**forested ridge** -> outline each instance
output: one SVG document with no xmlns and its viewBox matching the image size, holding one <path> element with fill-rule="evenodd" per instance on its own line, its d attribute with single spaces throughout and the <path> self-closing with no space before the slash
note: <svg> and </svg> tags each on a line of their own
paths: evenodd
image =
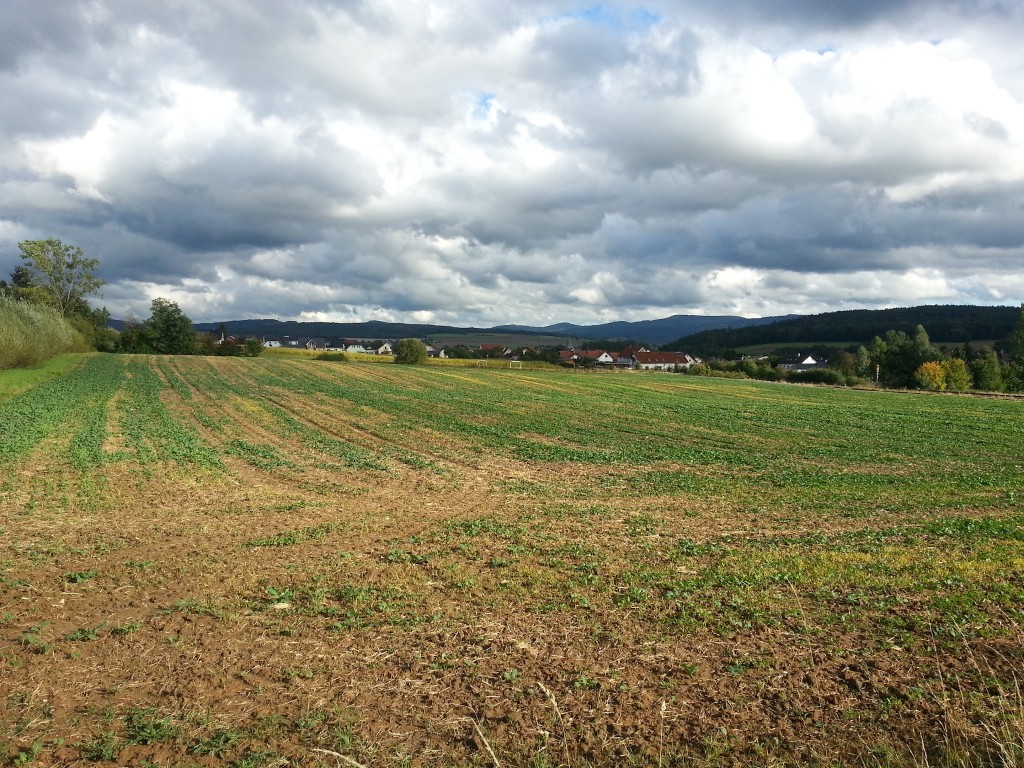
<svg viewBox="0 0 1024 768">
<path fill-rule="evenodd" d="M 955 344 L 971 341 L 998 342 L 1008 335 L 1020 317 L 1020 306 L 930 305 L 879 310 L 846 310 L 790 319 L 767 325 L 706 331 L 681 338 L 664 347 L 705 356 L 720 355 L 726 350 L 755 345 L 803 343 L 810 344 L 863 344 L 892 330 L 913 334 L 917 325 L 926 327 L 931 338 L 938 344 Z"/>
</svg>

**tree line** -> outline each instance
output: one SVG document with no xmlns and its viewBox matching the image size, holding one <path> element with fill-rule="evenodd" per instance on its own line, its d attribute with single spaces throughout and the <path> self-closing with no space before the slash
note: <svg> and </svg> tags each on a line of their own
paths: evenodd
<svg viewBox="0 0 1024 768">
<path fill-rule="evenodd" d="M 770 324 L 704 331 L 681 338 L 663 347 L 706 357 L 737 359 L 741 357 L 738 348 L 774 344 L 827 345 L 831 347 L 864 344 L 874 337 L 882 338 L 890 331 L 901 331 L 912 338 L 919 324 L 927 327 L 932 338 L 945 342 L 987 340 L 1000 346 L 1017 321 L 1017 308 L 1002 306 L 975 306 L 938 305 L 878 310 L 845 310 L 795 318 Z"/>
<path fill-rule="evenodd" d="M 22 263 L 10 274 L 10 282 L 0 279 L 0 313 L 9 324 L 28 316 L 16 307 L 28 305 L 37 309 L 31 316 L 33 325 L 57 323 L 71 329 L 85 345 L 99 351 L 129 353 L 258 356 L 263 348 L 259 339 L 231 338 L 223 327 L 219 336 L 197 332 L 192 322 L 174 301 L 163 298 L 152 299 L 149 318 L 142 320 L 131 318 L 126 321 L 120 333 L 109 327 L 110 314 L 106 307 L 92 308 L 87 298 L 98 294 L 105 283 L 96 273 L 100 261 L 85 256 L 81 248 L 51 239 L 23 241 L 18 246 Z M 17 339 L 5 340 L 6 345 L 37 346 L 48 343 L 53 334 L 34 340 L 30 333 L 23 333 Z M 12 361 L 39 362 L 46 351 L 37 349 L 10 355 Z M 50 355 L 76 348 L 81 345 L 69 342 L 49 351 Z"/>
<path fill-rule="evenodd" d="M 99 262 L 95 259 L 87 258 L 77 246 L 67 245 L 56 239 L 22 241 L 18 246 L 23 263 L 15 268 L 10 276 L 10 282 L 0 279 L 0 297 L 10 301 L 18 301 L 44 308 L 82 337 L 89 346 L 100 349 L 108 347 L 113 342 L 113 334 L 107 327 L 111 316 L 105 307 L 93 309 L 85 298 L 96 293 L 106 283 L 95 275 Z"/>
<path fill-rule="evenodd" d="M 1017 322 L 1002 342 L 1003 352 L 998 352 L 992 345 L 979 345 L 968 342 L 952 347 L 940 347 L 933 344 L 924 326 L 919 324 L 910 335 L 902 330 L 890 329 L 867 344 L 829 353 L 828 367 L 799 371 L 787 371 L 777 366 L 778 358 L 773 356 L 760 359 L 718 360 L 692 367 L 686 372 L 692 374 L 845 385 L 873 383 L 883 387 L 946 391 L 1024 392 L 1024 304 Z"/>
</svg>

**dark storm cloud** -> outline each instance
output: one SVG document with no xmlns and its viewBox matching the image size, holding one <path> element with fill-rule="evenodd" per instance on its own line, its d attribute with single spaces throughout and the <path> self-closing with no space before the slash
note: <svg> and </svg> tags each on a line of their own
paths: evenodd
<svg viewBox="0 0 1024 768">
<path fill-rule="evenodd" d="M 192 165 L 162 173 L 154 172 L 141 176 L 132 169 L 124 169 L 121 179 L 112 181 L 110 187 L 122 204 L 113 214 L 128 230 L 174 243 L 187 250 L 248 245 L 263 248 L 308 242 L 321 236 L 321 231 L 333 223 L 332 206 L 363 197 L 373 188 L 373 172 L 347 151 L 309 136 L 301 138 L 302 148 L 295 153 L 266 141 L 247 142 L 239 137 L 226 137 L 222 146 L 211 147 L 204 158 Z"/>
<path fill-rule="evenodd" d="M 68 82 L 54 73 L 41 72 L 31 80 L 0 71 L 0 104 L 18 105 L 17 110 L 11 110 L 0 122 L 0 138 L 10 141 L 20 136 L 31 136 L 35 138 L 66 135 L 91 125 L 103 111 L 87 91 L 68 87 Z"/>
</svg>

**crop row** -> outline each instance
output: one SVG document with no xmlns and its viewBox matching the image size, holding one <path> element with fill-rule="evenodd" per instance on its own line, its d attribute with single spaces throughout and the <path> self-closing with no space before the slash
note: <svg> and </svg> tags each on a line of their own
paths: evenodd
<svg viewBox="0 0 1024 768">
<path fill-rule="evenodd" d="M 613 468 L 589 484 L 594 492 L 623 497 L 682 495 L 729 498 L 740 503 L 867 512 L 968 507 L 1013 507 L 1024 494 L 1024 422 L 1020 402 L 859 392 L 674 377 L 344 365 L 308 360 L 220 360 L 93 356 L 76 372 L 33 389 L 0 405 L 0 459 L 15 460 L 58 429 L 69 437 L 68 457 L 82 469 L 111 459 L 102 451 L 108 423 L 117 423 L 126 456 L 147 465 L 159 460 L 218 469 L 225 454 L 238 457 L 256 470 L 273 471 L 328 461 L 356 470 L 385 470 L 396 460 L 419 470 L 440 471 L 434 457 L 481 451 L 538 463 L 573 463 Z"/>
<path fill-rule="evenodd" d="M 1020 450 L 1024 437 L 1019 403 L 833 390 L 728 382 L 694 385 L 684 377 L 598 376 L 533 372 L 418 370 L 376 366 L 370 375 L 354 366 L 338 366 L 308 361 L 276 363 L 249 370 L 256 388 L 290 395 L 321 411 L 360 416 L 368 424 L 384 421 L 389 439 L 398 442 L 423 429 L 454 437 L 464 444 L 530 461 L 634 467 L 638 480 L 626 489 L 630 494 L 695 493 L 760 499 L 770 503 L 832 508 L 846 502 L 852 511 L 883 508 L 898 510 L 976 505 L 1011 506 L 1024 487 Z M 646 470 L 651 465 L 677 465 L 683 469 Z"/>
<path fill-rule="evenodd" d="M 119 362 L 109 356 L 92 356 L 70 374 L 49 380 L 0 404 L 0 463 L 12 462 L 30 451 L 42 441 L 55 434 L 68 434 L 72 425 L 78 425 L 73 451 L 78 463 L 95 461 L 96 453 L 104 435 L 106 404 L 123 383 L 123 370 Z"/>
<path fill-rule="evenodd" d="M 144 465 L 157 461 L 168 461 L 217 469 L 221 464 L 218 454 L 204 443 L 194 430 L 169 411 L 160 395 L 166 387 L 147 358 L 132 358 L 126 363 L 127 375 L 119 410 L 121 430 L 129 451 Z"/>
</svg>

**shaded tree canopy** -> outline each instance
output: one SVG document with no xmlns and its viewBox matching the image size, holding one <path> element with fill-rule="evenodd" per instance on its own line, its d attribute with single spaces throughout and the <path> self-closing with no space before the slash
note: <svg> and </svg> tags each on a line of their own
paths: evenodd
<svg viewBox="0 0 1024 768">
<path fill-rule="evenodd" d="M 191 320 L 184 314 L 175 302 L 158 297 L 151 302 L 151 316 L 146 323 L 146 334 L 154 351 L 163 354 L 187 354 L 192 353 L 195 335 Z"/>
<path fill-rule="evenodd" d="M 133 320 L 127 322 L 121 333 L 118 346 L 120 351 L 130 353 L 191 354 L 196 351 L 196 334 L 191 321 L 181 310 L 175 302 L 162 298 L 155 298 L 151 304 L 151 316 L 143 323 Z"/>
<path fill-rule="evenodd" d="M 1006 347 L 1015 363 L 1024 363 L 1024 304 L 1022 304 L 1019 320 L 1007 336 L 1005 342 Z"/>
<path fill-rule="evenodd" d="M 995 352 L 990 346 L 976 352 L 969 365 L 974 382 L 974 386 L 977 390 L 994 392 L 1003 390 L 1005 384 L 1000 364 Z"/>
<path fill-rule="evenodd" d="M 923 363 L 938 361 L 942 356 L 931 343 L 928 334 L 922 326 L 918 325 L 912 338 L 902 331 L 890 330 L 881 337 L 875 337 L 868 348 L 873 364 L 878 366 L 880 382 L 885 386 L 901 388 L 914 388 L 920 384 L 915 372 Z"/>
<path fill-rule="evenodd" d="M 705 356 L 724 356 L 728 350 L 755 345 L 801 343 L 806 348 L 815 343 L 826 343 L 845 346 L 866 342 L 875 336 L 881 336 L 891 329 L 913 336 L 918 325 L 926 325 L 932 338 L 944 342 L 960 342 L 968 340 L 1002 340 L 1013 326 L 1019 314 L 1015 307 L 997 306 L 976 306 L 936 305 L 881 310 L 847 310 L 802 317 L 761 325 L 705 331 L 682 338 L 663 347 Z"/>
</svg>

